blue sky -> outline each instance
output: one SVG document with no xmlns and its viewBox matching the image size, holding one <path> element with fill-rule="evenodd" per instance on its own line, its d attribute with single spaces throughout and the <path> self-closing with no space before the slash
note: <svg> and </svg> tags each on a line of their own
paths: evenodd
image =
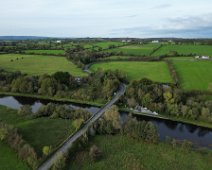
<svg viewBox="0 0 212 170">
<path fill-rule="evenodd" d="M 141 38 L 160 37 L 174 37 L 197 38 L 212 38 L 212 0 L 151 0 L 153 1 L 147 0 L 0 0 L 0 35 L 27 35 L 42 36 L 65 37 L 137 37 Z"/>
</svg>

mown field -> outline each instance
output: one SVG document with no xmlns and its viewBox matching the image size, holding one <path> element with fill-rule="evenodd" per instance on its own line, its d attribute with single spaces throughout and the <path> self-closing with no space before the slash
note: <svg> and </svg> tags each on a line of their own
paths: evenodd
<svg viewBox="0 0 212 170">
<path fill-rule="evenodd" d="M 67 138 L 70 134 L 74 132 L 74 129 L 70 120 L 60 119 L 53 119 L 46 117 L 33 119 L 17 115 L 17 111 L 16 110 L 10 109 L 0 105 L 0 121 L 10 124 L 18 128 L 18 132 L 22 135 L 23 139 L 27 141 L 35 150 L 38 154 L 40 156 L 42 156 L 42 150 L 43 146 L 52 146 L 52 150 L 56 147 Z"/>
<path fill-rule="evenodd" d="M 24 52 L 28 54 L 32 54 L 30 53 L 35 54 L 40 54 L 55 55 L 64 55 L 65 53 L 65 51 L 63 50 L 25 50 Z"/>
<path fill-rule="evenodd" d="M 175 148 L 169 145 L 164 143 L 160 143 L 156 145 L 137 141 L 121 136 L 96 136 L 92 143 L 98 146 L 102 151 L 102 158 L 98 161 L 95 162 L 90 159 L 88 152 L 88 150 L 79 152 L 70 162 L 67 169 L 76 170 L 106 170 L 110 169 L 117 170 L 170 170 L 170 169 L 177 170 L 207 170 L 212 169 L 212 154 L 211 152 L 203 154 L 199 152 L 197 152 L 175 147 Z"/>
<path fill-rule="evenodd" d="M 168 67 L 165 62 L 138 62 L 132 61 L 134 62 L 127 62 L 124 61 L 120 62 L 108 62 L 100 63 L 92 65 L 90 69 L 93 71 L 95 71 L 100 68 L 104 70 L 119 70 L 127 75 L 128 80 L 132 81 L 133 80 L 139 80 L 143 78 L 148 78 L 154 81 L 163 82 L 172 82 L 172 79 L 169 72 Z"/>
<path fill-rule="evenodd" d="M 192 45 L 185 44 L 181 45 L 164 45 L 158 50 L 153 54 L 151 55 L 155 56 L 159 56 L 167 54 L 169 54 L 174 51 L 175 51 L 180 55 L 188 55 L 192 54 L 197 55 L 207 55 L 212 56 L 212 46 L 208 45 Z"/>
<path fill-rule="evenodd" d="M 153 51 L 155 49 L 159 47 L 161 45 L 157 44 L 146 44 L 142 45 L 131 45 L 125 46 L 118 48 L 107 50 L 109 52 L 122 52 L 124 56 L 125 55 L 130 56 L 130 55 L 141 56 L 143 55 L 150 56 L 150 55 Z"/>
<path fill-rule="evenodd" d="M 172 62 L 179 78 L 181 87 L 185 90 L 195 90 L 212 91 L 212 61 L 194 60 L 196 59 L 190 58 L 181 57 L 177 57 L 171 59 Z"/>
<path fill-rule="evenodd" d="M 86 76 L 87 74 L 83 72 L 83 71 L 70 61 L 69 61 L 64 57 L 49 56 L 33 55 L 28 55 L 12 54 L 9 54 L 5 55 L 0 55 L 0 68 L 10 71 L 19 71 L 32 75 L 51 74 L 56 73 L 54 72 L 61 71 L 68 72 L 73 75 L 76 76 Z"/>
<path fill-rule="evenodd" d="M 28 170 L 30 169 L 23 161 L 19 159 L 17 154 L 7 145 L 0 141 L 0 169 L 3 170 Z"/>
</svg>

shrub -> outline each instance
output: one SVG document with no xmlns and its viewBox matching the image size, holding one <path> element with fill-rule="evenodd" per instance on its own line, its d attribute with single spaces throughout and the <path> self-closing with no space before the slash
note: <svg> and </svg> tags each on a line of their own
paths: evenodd
<svg viewBox="0 0 212 170">
<path fill-rule="evenodd" d="M 18 111 L 18 115 L 23 116 L 32 114 L 32 109 L 30 105 L 23 105 Z"/>
<path fill-rule="evenodd" d="M 58 159 L 56 160 L 51 168 L 51 170 L 65 170 L 66 163 L 66 159 L 68 159 L 65 157 L 67 156 L 61 153 L 58 155 Z"/>
<path fill-rule="evenodd" d="M 93 145 L 90 149 L 89 154 L 90 158 L 94 161 L 95 161 L 99 160 L 102 156 L 102 151 L 95 145 Z"/>
</svg>

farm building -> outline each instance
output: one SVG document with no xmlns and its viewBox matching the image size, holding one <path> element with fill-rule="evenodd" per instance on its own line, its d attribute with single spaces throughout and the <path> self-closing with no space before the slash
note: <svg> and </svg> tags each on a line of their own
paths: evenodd
<svg viewBox="0 0 212 170">
<path fill-rule="evenodd" d="M 153 40 L 152 43 L 159 43 L 159 40 Z"/>
</svg>

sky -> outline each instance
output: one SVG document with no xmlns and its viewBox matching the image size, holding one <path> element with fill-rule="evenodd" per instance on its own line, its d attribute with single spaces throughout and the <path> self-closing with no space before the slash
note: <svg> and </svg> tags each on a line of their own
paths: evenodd
<svg viewBox="0 0 212 170">
<path fill-rule="evenodd" d="M 193 38 L 212 38 L 212 0 L 131 0 L 0 0 L 0 36 L 16 35 L 19 36 L 38 36 L 61 37 L 128 37 L 141 38 L 164 37 Z"/>
</svg>

